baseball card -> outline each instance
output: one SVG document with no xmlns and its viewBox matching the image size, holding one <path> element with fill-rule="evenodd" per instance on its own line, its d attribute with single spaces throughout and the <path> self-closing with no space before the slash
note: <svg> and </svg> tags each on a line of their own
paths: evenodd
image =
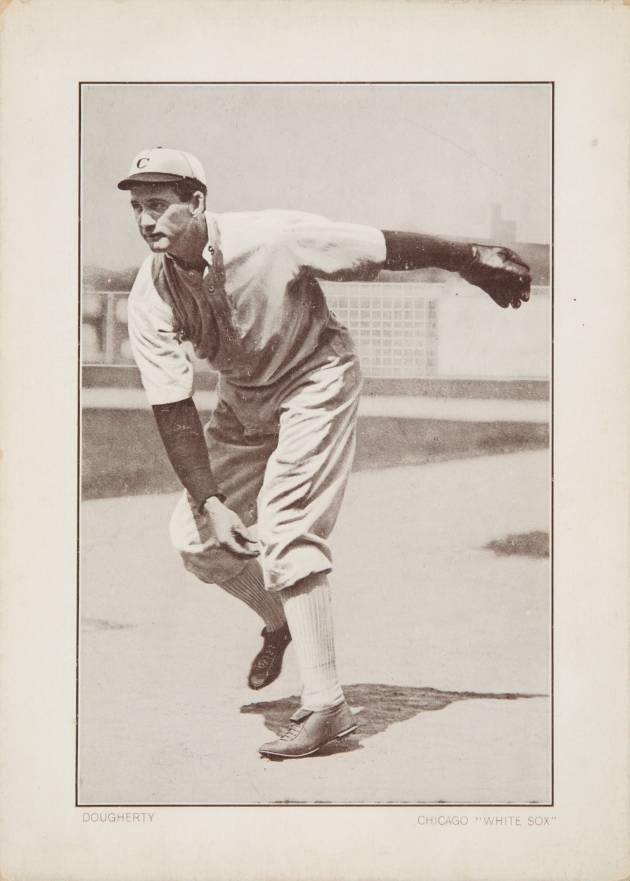
<svg viewBox="0 0 630 881">
<path fill-rule="evenodd" d="M 569 3 L 564 5 L 316 3 L 86 4 L 9 4 L 2 17 L 2 205 L 4 497 L 2 542 L 3 582 L 1 875 L 9 879 L 377 879 L 615 879 L 629 877 L 627 711 L 627 229 L 627 11 L 622 4 Z"/>
</svg>

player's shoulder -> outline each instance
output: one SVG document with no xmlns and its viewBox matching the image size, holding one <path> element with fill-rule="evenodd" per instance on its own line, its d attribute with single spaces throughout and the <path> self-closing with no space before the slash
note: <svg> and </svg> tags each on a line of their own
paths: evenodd
<svg viewBox="0 0 630 881">
<path fill-rule="evenodd" d="M 153 254 L 149 254 L 142 263 L 138 271 L 129 295 L 129 312 L 139 318 L 143 316 L 154 316 L 161 319 L 169 317 L 171 313 L 171 309 L 158 292 L 157 285 L 160 268 L 159 261 L 156 261 Z"/>
<path fill-rule="evenodd" d="M 272 238 L 294 231 L 305 226 L 313 225 L 317 226 L 328 223 L 327 219 L 317 214 L 288 209 L 266 209 L 257 211 L 239 212 L 227 212 L 216 216 L 220 229 L 231 234 L 239 233 Z"/>
<path fill-rule="evenodd" d="M 130 293 L 130 297 L 139 298 L 143 295 L 153 282 L 153 255 L 149 254 L 142 262 L 136 274 Z"/>
<path fill-rule="evenodd" d="M 252 259 L 268 261 L 272 259 L 276 261 L 284 255 L 288 261 L 292 261 L 297 247 L 305 240 L 311 241 L 322 236 L 329 223 L 327 219 L 316 214 L 288 209 L 266 209 L 257 211 L 226 213 L 218 217 L 222 246 L 226 264 L 233 260 L 240 263 L 243 259 Z"/>
</svg>

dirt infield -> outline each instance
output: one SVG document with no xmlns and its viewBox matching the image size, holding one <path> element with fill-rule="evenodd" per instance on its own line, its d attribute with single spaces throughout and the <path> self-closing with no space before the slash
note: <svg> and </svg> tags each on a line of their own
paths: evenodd
<svg viewBox="0 0 630 881">
<path fill-rule="evenodd" d="M 548 451 L 540 450 L 384 468 L 382 462 L 354 474 L 333 540 L 335 567 L 333 582 L 339 667 L 348 699 L 359 720 L 358 734 L 309 759 L 280 763 L 259 759 L 256 748 L 281 726 L 298 701 L 298 680 L 291 646 L 279 681 L 258 694 L 246 689 L 245 680 L 249 663 L 260 643 L 258 622 L 249 610 L 220 591 L 185 574 L 168 543 L 166 524 L 175 497 L 163 495 L 110 498 L 85 502 L 82 507 L 79 756 L 81 804 L 440 803 L 528 804 L 549 802 L 550 794 L 550 565 L 539 536 L 549 532 Z"/>
</svg>

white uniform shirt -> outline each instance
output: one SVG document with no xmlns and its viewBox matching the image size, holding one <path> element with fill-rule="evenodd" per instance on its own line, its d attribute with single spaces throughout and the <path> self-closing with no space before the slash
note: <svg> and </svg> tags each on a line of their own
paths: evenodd
<svg viewBox="0 0 630 881">
<path fill-rule="evenodd" d="M 364 279 L 374 277 L 386 258 L 385 238 L 380 230 L 362 225 L 332 222 L 320 216 L 290 211 L 270 210 L 261 212 L 206 214 L 209 241 L 203 253 L 207 267 L 203 277 L 214 321 L 210 363 L 221 374 L 222 380 L 245 390 L 264 387 L 275 383 L 315 351 L 323 328 L 335 324 L 316 278 Z M 193 389 L 193 368 L 183 347 L 172 308 L 157 291 L 153 275 L 153 254 L 140 267 L 129 298 L 129 334 L 133 352 L 150 404 L 172 403 L 191 396 Z"/>
</svg>

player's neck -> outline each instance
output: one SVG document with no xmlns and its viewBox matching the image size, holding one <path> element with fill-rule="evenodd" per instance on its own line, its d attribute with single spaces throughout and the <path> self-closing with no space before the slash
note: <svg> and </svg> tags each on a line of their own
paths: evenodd
<svg viewBox="0 0 630 881">
<path fill-rule="evenodd" d="M 175 247 L 168 252 L 171 257 L 184 268 L 202 270 L 205 265 L 203 257 L 203 251 L 208 241 L 207 227 L 205 218 L 202 214 L 192 222 L 185 235 L 180 237 L 176 243 Z"/>
</svg>

